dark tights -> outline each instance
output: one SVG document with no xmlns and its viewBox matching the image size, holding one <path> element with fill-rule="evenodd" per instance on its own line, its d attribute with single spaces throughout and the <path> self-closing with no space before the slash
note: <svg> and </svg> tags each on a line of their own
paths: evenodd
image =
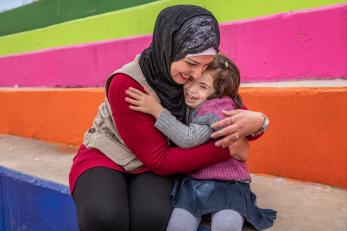
<svg viewBox="0 0 347 231">
<path fill-rule="evenodd" d="M 126 174 L 107 168 L 100 167 L 90 169 L 83 173 L 79 178 L 74 189 L 73 196 L 76 206 L 79 225 L 81 231 L 108 231 L 142 231 L 146 230 L 165 231 L 172 211 L 172 208 L 169 201 L 169 197 L 174 180 L 174 177 L 169 177 L 159 176 L 149 172 L 138 174 Z"/>
</svg>

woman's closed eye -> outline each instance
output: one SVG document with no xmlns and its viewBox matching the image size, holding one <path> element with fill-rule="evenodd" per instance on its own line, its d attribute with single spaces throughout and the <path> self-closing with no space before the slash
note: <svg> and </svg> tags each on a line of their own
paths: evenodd
<svg viewBox="0 0 347 231">
<path fill-rule="evenodd" d="M 193 62 L 186 61 L 186 62 L 189 66 L 193 67 L 197 66 L 197 63 L 193 63 Z"/>
</svg>

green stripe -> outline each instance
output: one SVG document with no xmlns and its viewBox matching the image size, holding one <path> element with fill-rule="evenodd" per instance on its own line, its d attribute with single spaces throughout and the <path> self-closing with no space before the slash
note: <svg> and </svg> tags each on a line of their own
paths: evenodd
<svg viewBox="0 0 347 231">
<path fill-rule="evenodd" d="M 103 40 L 107 40 L 151 33 L 157 15 L 160 10 L 168 6 L 178 4 L 192 4 L 204 6 L 215 14 L 219 22 L 223 22 L 268 15 L 295 10 L 325 6 L 346 2 L 343 0 L 270 0 L 265 1 L 255 0 L 247 0 L 242 1 L 236 0 L 219 0 L 217 5 L 216 1 L 204 0 L 169 0 L 156 2 L 104 14 L 59 24 L 45 28 L 0 37 L 0 55 L 5 55 L 25 52 L 54 47 L 87 43 Z"/>
<path fill-rule="evenodd" d="M 31 30 L 72 20 L 89 16 L 140 5 L 158 0 L 118 0 L 120 1 L 112 0 L 101 0 L 103 1 L 89 0 L 42 0 L 32 4 L 23 6 L 0 14 L 0 22 L 6 22 L 1 24 L 0 31 L 0 36 Z"/>
</svg>

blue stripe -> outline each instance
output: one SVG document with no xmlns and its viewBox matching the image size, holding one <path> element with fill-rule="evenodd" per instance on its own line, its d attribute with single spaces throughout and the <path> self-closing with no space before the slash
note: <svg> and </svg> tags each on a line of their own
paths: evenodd
<svg viewBox="0 0 347 231">
<path fill-rule="evenodd" d="M 75 210 L 75 206 L 69 193 L 68 187 L 57 183 L 45 180 L 28 175 L 0 166 L 1 197 L 1 206 L 0 211 L 2 211 L 2 227 L 3 231 L 17 231 L 21 230 L 30 231 L 59 231 L 63 230 L 70 231 L 78 231 L 76 214 Z"/>
<path fill-rule="evenodd" d="M 54 182 L 47 180 L 42 179 L 13 170 L 2 166 L 0 166 L 0 175 L 9 177 L 10 178 L 23 182 L 32 184 L 36 186 L 41 187 L 52 190 L 54 190 L 67 195 L 70 195 L 70 192 L 68 186 Z"/>
<path fill-rule="evenodd" d="M 0 231 L 16 231 L 20 230 L 31 231 L 59 231 L 63 230 L 72 231 L 78 231 L 77 219 L 75 210 L 75 206 L 70 195 L 68 186 L 35 177 L 1 166 L 0 167 Z M 200 227 L 197 231 L 210 231 L 208 228 Z"/>
</svg>

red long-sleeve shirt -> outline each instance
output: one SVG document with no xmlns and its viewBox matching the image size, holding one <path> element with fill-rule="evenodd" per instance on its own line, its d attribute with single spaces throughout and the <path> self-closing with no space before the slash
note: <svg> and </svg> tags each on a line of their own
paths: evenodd
<svg viewBox="0 0 347 231">
<path fill-rule="evenodd" d="M 194 148 L 185 149 L 177 147 L 169 148 L 167 138 L 154 127 L 155 119 L 149 115 L 129 109 L 129 105 L 125 100 L 126 95 L 125 91 L 130 87 L 136 88 L 145 91 L 138 83 L 128 76 L 124 74 L 117 74 L 110 84 L 108 96 L 116 126 L 119 134 L 128 147 L 143 163 L 145 167 L 130 173 L 134 174 L 148 171 L 152 171 L 160 175 L 167 175 L 177 173 L 186 173 L 230 158 L 228 149 L 216 147 L 212 141 Z M 102 153 L 95 149 L 88 149 L 82 144 L 74 159 L 69 178 L 70 190 L 73 191 L 74 186 L 80 174 L 89 169 L 98 166 L 107 167 L 118 171 L 125 172 L 123 168 L 112 161 Z"/>
</svg>

